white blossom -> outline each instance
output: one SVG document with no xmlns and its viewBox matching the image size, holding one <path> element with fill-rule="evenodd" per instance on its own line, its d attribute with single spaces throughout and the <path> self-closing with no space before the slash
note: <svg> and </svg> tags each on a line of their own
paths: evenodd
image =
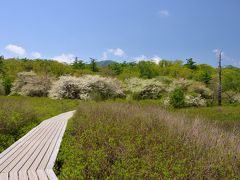
<svg viewBox="0 0 240 180">
<path fill-rule="evenodd" d="M 88 100 L 94 98 L 93 96 L 97 94 L 101 96 L 101 98 L 105 99 L 125 96 L 121 88 L 120 82 L 115 79 L 108 78 L 104 77 L 90 75 L 86 75 L 81 77 L 65 76 L 61 76 L 58 81 L 54 82 L 52 87 L 49 93 L 49 97 L 59 99 L 65 98 L 76 99 Z"/>
</svg>

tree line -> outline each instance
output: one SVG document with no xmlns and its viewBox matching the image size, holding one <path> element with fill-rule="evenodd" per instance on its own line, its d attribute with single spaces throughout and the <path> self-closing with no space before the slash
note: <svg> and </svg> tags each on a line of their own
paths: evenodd
<svg viewBox="0 0 240 180">
<path fill-rule="evenodd" d="M 117 78 L 121 80 L 124 80 L 128 78 L 135 77 L 146 79 L 151 79 L 160 76 L 166 76 L 172 78 L 181 78 L 199 81 L 205 84 L 214 91 L 215 91 L 217 83 L 217 68 L 211 66 L 207 64 L 198 64 L 191 58 L 186 59 L 186 61 L 178 60 L 170 61 L 172 60 L 162 60 L 157 64 L 150 60 L 148 61 L 144 60 L 137 62 L 125 62 L 120 63 L 112 61 L 113 62 L 105 66 L 99 66 L 98 60 L 91 58 L 89 63 L 76 57 L 72 64 L 61 63 L 52 60 L 40 59 L 34 60 L 23 58 L 25 59 L 17 59 L 13 58 L 7 59 L 0 55 L 0 79 L 5 91 L 5 94 L 9 94 L 14 80 L 15 80 L 17 73 L 25 71 L 33 71 L 38 74 L 46 74 L 55 77 L 70 74 L 68 75 L 80 76 L 84 74 L 98 74 L 104 76 Z M 228 98 L 230 103 L 234 102 L 233 97 L 240 92 L 240 68 L 229 65 L 222 68 L 222 84 L 223 92 Z"/>
</svg>

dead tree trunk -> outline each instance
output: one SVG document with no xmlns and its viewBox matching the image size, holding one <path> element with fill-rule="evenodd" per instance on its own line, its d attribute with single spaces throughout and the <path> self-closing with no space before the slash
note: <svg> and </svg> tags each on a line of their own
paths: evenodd
<svg viewBox="0 0 240 180">
<path fill-rule="evenodd" d="M 218 105 L 221 106 L 222 104 L 222 69 L 221 65 L 222 57 L 222 51 L 220 51 L 219 54 L 219 60 L 218 64 L 219 62 L 218 69 Z"/>
</svg>

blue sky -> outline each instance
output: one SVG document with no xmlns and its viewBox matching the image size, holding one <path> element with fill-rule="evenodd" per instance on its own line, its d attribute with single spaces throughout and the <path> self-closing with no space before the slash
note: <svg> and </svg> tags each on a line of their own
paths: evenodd
<svg viewBox="0 0 240 180">
<path fill-rule="evenodd" d="M 69 62 L 76 56 L 85 60 L 87 60 L 91 57 L 99 59 L 130 60 L 142 58 L 147 59 L 151 58 L 157 61 L 161 59 L 180 59 L 184 60 L 192 56 L 198 63 L 207 63 L 212 65 L 216 65 L 215 49 L 222 49 L 224 53 L 224 65 L 229 64 L 240 66 L 240 0 L 130 0 L 31 0 L 2 0 L 0 3 L 1 10 L 0 23 L 0 53 L 6 57 L 51 58 Z"/>
</svg>

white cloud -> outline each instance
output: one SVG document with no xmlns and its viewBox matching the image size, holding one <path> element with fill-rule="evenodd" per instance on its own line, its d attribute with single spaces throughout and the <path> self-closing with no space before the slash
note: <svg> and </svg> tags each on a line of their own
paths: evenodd
<svg viewBox="0 0 240 180">
<path fill-rule="evenodd" d="M 107 59 L 109 55 L 113 55 L 118 57 L 122 57 L 126 56 L 126 53 L 121 48 L 118 48 L 114 49 L 108 49 L 102 53 L 102 58 L 100 59 L 106 60 Z"/>
<path fill-rule="evenodd" d="M 150 59 L 157 64 L 163 59 L 161 58 L 160 57 L 155 55 L 155 56 Z"/>
<path fill-rule="evenodd" d="M 151 58 L 146 57 L 145 55 L 140 55 L 142 56 L 135 57 L 134 60 L 138 63 L 140 61 L 151 61 L 157 64 L 160 63 L 158 62 L 162 60 L 162 58 L 160 58 L 160 57 L 156 55 Z"/>
<path fill-rule="evenodd" d="M 138 62 L 142 60 L 148 60 L 146 56 L 145 55 L 141 55 L 139 56 L 134 58 L 135 61 Z"/>
<path fill-rule="evenodd" d="M 159 15 L 163 17 L 167 17 L 171 15 L 170 14 L 168 10 L 160 10 L 158 13 Z"/>
<path fill-rule="evenodd" d="M 32 52 L 32 56 L 34 59 L 38 59 L 41 58 L 41 54 L 38 52 Z"/>
<path fill-rule="evenodd" d="M 108 57 L 108 53 L 107 52 L 103 52 L 102 54 L 102 58 L 100 59 L 106 60 Z"/>
<path fill-rule="evenodd" d="M 120 57 L 121 57 L 125 56 L 125 52 L 121 49 L 119 48 L 115 48 L 117 49 L 109 49 L 108 51 L 114 55 Z"/>
<path fill-rule="evenodd" d="M 26 54 L 26 50 L 22 47 L 12 44 L 10 44 L 6 46 L 5 49 L 10 52 L 20 56 L 22 56 Z"/>
<path fill-rule="evenodd" d="M 56 56 L 50 59 L 56 60 L 60 62 L 71 63 L 74 61 L 75 57 L 75 55 L 71 54 L 64 54 L 64 53 L 58 56 Z"/>
</svg>

